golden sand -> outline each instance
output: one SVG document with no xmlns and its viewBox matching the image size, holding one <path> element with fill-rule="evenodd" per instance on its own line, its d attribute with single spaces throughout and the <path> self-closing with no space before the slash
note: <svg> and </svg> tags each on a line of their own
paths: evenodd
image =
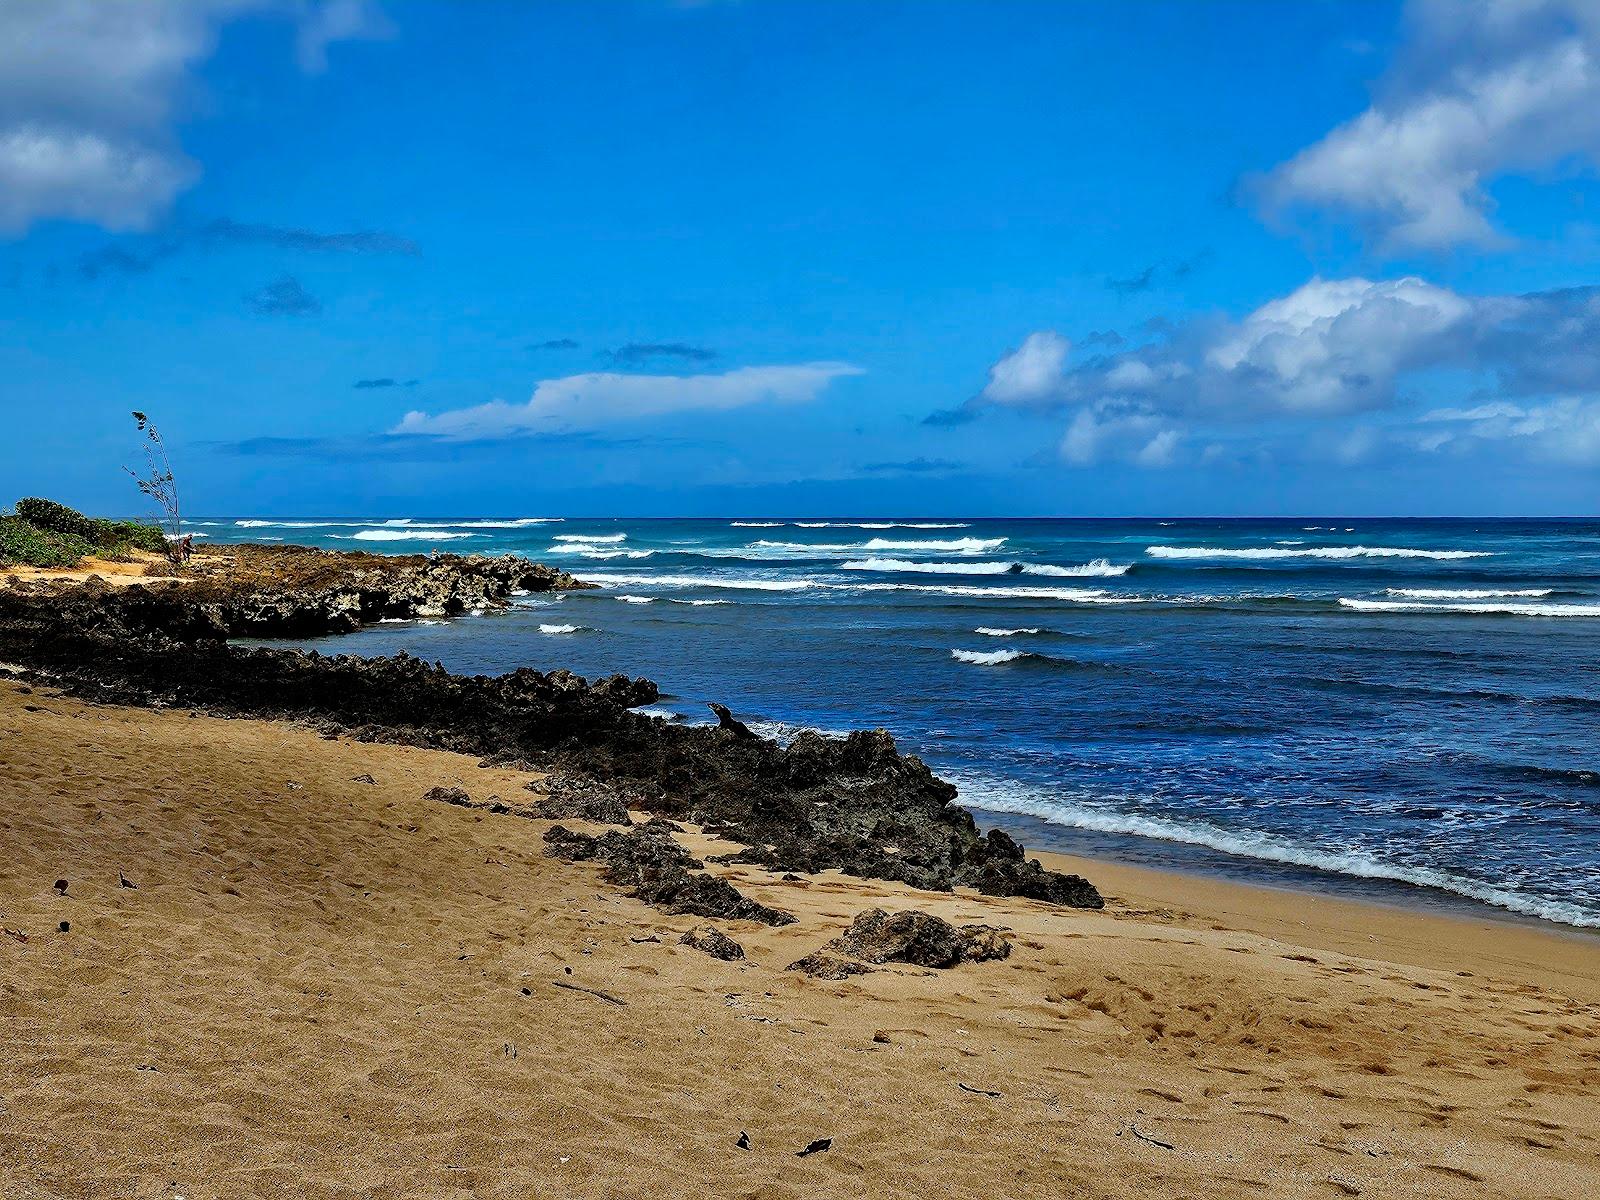
<svg viewBox="0 0 1600 1200">
<path fill-rule="evenodd" d="M 1460 920 L 1071 860 L 1109 896 L 1103 914 L 970 894 L 936 895 L 829 874 L 791 883 L 756 869 L 719 869 L 755 898 L 798 914 L 786 929 L 722 922 L 750 957 L 729 964 L 677 943 L 696 919 L 663 915 L 601 881 L 595 867 L 543 858 L 544 822 L 424 802 L 436 784 L 525 799 L 527 776 L 447 753 L 328 740 L 290 725 L 86 705 L 4 681 L 0 702 L 0 1197 L 855 1197 L 1593 1197 L 1600 1194 L 1600 940 L 1489 920 Z M 1011 928 L 1011 958 L 938 972 L 892 967 L 844 982 L 819 982 L 782 970 L 874 905 Z M 796 1151 L 823 1137 L 832 1148 L 800 1158 Z"/>
</svg>

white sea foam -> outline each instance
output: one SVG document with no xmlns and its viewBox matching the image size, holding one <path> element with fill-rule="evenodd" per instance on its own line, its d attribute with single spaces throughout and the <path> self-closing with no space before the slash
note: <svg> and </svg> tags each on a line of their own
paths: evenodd
<svg viewBox="0 0 1600 1200">
<path fill-rule="evenodd" d="M 1010 628 L 978 627 L 974 631 L 981 635 L 993 637 L 1008 637 L 1022 635 L 1035 635 L 1041 633 L 1041 629 L 1036 627 Z"/>
<path fill-rule="evenodd" d="M 821 585 L 864 591 L 906 591 L 956 597 L 990 599 L 1055 600 L 1079 603 L 1100 604 L 1149 603 L 1148 597 L 1116 595 L 1097 589 L 1035 587 L 1029 586 L 1005 587 L 947 584 L 943 585 L 900 583 L 864 583 L 852 585 Z"/>
<path fill-rule="evenodd" d="M 747 548 L 815 554 L 819 553 L 896 551 L 962 553 L 973 554 L 990 552 L 999 548 L 1007 539 L 1003 537 L 990 539 L 966 538 L 943 540 L 901 540 L 885 538 L 873 538 L 863 543 L 830 543 L 816 544 L 761 540 L 750 543 Z"/>
<path fill-rule="evenodd" d="M 377 541 L 393 541 L 416 540 L 437 541 L 470 538 L 480 535 L 463 531 L 447 531 L 428 529 L 363 529 L 352 535 L 330 535 L 340 540 Z"/>
<path fill-rule="evenodd" d="M 435 521 L 428 524 L 449 528 L 500 529 L 516 529 L 545 524 L 563 522 L 564 518 L 529 517 L 511 519 L 493 520 Z"/>
<path fill-rule="evenodd" d="M 619 601 L 638 604 L 644 604 L 653 603 L 657 598 L 623 594 L 616 597 Z"/>
<path fill-rule="evenodd" d="M 784 580 L 766 580 L 709 576 L 665 575 L 620 575 L 595 573 L 585 575 L 584 580 L 604 586 L 631 586 L 692 587 L 745 590 L 778 591 L 796 591 L 823 585 L 812 579 Z"/>
<path fill-rule="evenodd" d="M 1003 650 L 986 652 L 952 649 L 951 657 L 962 662 L 978 665 L 1000 665 L 1012 662 L 1027 656 L 1029 652 L 1017 650 Z"/>
<path fill-rule="evenodd" d="M 1387 862 L 1364 850 L 1329 850 L 1301 845 L 1279 836 L 1263 832 L 1224 829 L 1203 821 L 1175 821 L 1167 818 L 1128 813 L 1090 803 L 1013 793 L 1006 789 L 983 789 L 982 795 L 961 795 L 967 807 L 1034 816 L 1053 824 L 1114 834 L 1125 834 L 1204 847 L 1239 856 L 1316 869 L 1359 878 L 1389 880 L 1438 889 L 1517 912 L 1575 926 L 1600 927 L 1600 916 L 1568 902 L 1532 896 L 1435 869 Z"/>
<path fill-rule="evenodd" d="M 715 606 L 731 604 L 732 601 L 721 599 L 672 599 L 670 603 L 692 606 Z"/>
<path fill-rule="evenodd" d="M 731 527 L 758 528 L 776 528 L 781 527 L 786 523 L 779 521 L 733 521 L 729 523 Z"/>
<path fill-rule="evenodd" d="M 931 530 L 970 528 L 970 523 L 912 522 L 811 522 L 799 521 L 794 523 L 801 528 L 854 528 L 868 530 L 883 530 L 899 528 Z"/>
<path fill-rule="evenodd" d="M 1114 564 L 1103 557 L 1083 564 L 1072 566 L 1060 566 L 1049 564 L 1022 564 L 1022 574 L 1058 577 L 1119 577 L 1127 574 L 1132 564 Z"/>
<path fill-rule="evenodd" d="M 538 629 L 541 633 L 553 635 L 562 635 L 575 633 L 587 628 L 582 626 L 570 624 L 540 624 Z"/>
<path fill-rule="evenodd" d="M 927 562 L 894 558 L 874 558 L 841 563 L 841 569 L 882 573 L 956 574 L 987 575 L 1024 574 L 1056 577 L 1117 577 L 1129 570 L 1128 565 L 1115 565 L 1104 559 L 1074 566 L 1012 562 Z"/>
<path fill-rule="evenodd" d="M 597 544 L 609 544 L 620 543 L 626 540 L 627 536 L 624 532 L 608 535 L 582 534 L 559 534 L 553 535 L 555 541 L 574 543 Z"/>
<path fill-rule="evenodd" d="M 1019 564 L 1008 562 L 923 562 L 890 558 L 870 558 L 841 563 L 842 570 L 866 571 L 882 573 L 905 572 L 929 574 L 943 574 L 999 575 L 1017 573 L 1019 569 Z"/>
<path fill-rule="evenodd" d="M 569 553 L 588 558 L 605 560 L 619 558 L 634 560 L 649 558 L 655 553 L 651 550 L 601 549 L 595 546 L 579 545 L 565 545 L 550 548 L 546 553 Z"/>
<path fill-rule="evenodd" d="M 1600 617 L 1600 605 L 1549 603 L 1491 603 L 1487 602 L 1459 603 L 1409 601 L 1376 601 L 1341 597 L 1338 602 L 1342 607 L 1366 612 L 1454 614 L 1475 615 L 1509 615 L 1531 617 Z"/>
<path fill-rule="evenodd" d="M 1336 547 L 1272 548 L 1242 548 L 1182 547 L 1158 545 L 1147 547 L 1146 553 L 1152 557 L 1164 559 L 1224 559 L 1267 560 L 1301 558 L 1340 560 L 1363 558 L 1386 558 L 1456 560 L 1491 556 L 1495 552 L 1464 550 L 1437 550 L 1396 547 L 1341 546 Z"/>
<path fill-rule="evenodd" d="M 1553 589 L 1465 589 L 1459 590 L 1418 588 L 1414 589 L 1398 588 L 1388 588 L 1386 594 L 1407 599 L 1424 600 L 1475 600 L 1505 598 L 1543 598 L 1552 594 Z"/>
</svg>

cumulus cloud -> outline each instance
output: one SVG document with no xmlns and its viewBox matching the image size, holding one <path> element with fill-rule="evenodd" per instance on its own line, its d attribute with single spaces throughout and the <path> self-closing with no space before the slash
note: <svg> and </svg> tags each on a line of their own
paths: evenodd
<svg viewBox="0 0 1600 1200">
<path fill-rule="evenodd" d="M 1040 331 L 1029 335 L 1018 349 L 1009 352 L 990 368 L 988 382 L 980 395 L 983 401 L 1003 405 L 1034 405 L 1051 396 L 1062 377 L 1071 351 L 1071 341 L 1053 331 Z"/>
<path fill-rule="evenodd" d="M 1266 201 L 1273 207 L 1304 205 L 1345 211 L 1378 233 L 1390 247 L 1440 248 L 1462 243 L 1491 244 L 1501 239 L 1492 223 L 1487 183 L 1509 171 L 1547 168 L 1572 157 L 1600 164 L 1600 5 L 1593 0 L 1534 0 L 1465 4 L 1455 0 L 1418 0 L 1408 9 L 1409 42 L 1369 108 L 1277 168 L 1264 181 Z"/>
<path fill-rule="evenodd" d="M 391 432 L 461 439 L 484 439 L 588 428 L 694 411 L 725 411 L 761 404 L 810 402 L 838 378 L 861 374 L 861 368 L 835 361 L 803 364 L 740 368 L 723 373 L 681 376 L 589 373 L 542 381 L 525 404 L 510 404 L 500 401 L 434 414 L 412 411 Z"/>
<path fill-rule="evenodd" d="M 346 34 L 327 11 L 340 4 L 289 3 L 285 0 L 142 0 L 138 3 L 103 3 L 98 0 L 0 3 L 0 233 L 20 233 L 42 218 L 69 218 L 120 231 L 148 228 L 199 175 L 199 168 L 179 149 L 171 127 L 174 108 L 189 81 L 190 70 L 214 51 L 218 27 L 230 18 L 252 10 L 283 13 L 307 26 L 322 22 L 321 44 Z"/>
<path fill-rule="evenodd" d="M 1050 331 L 1037 332 L 991 367 L 987 386 L 959 412 L 967 419 L 994 410 L 1068 414 L 1059 452 L 1067 462 L 1085 464 L 1112 456 L 1154 467 L 1178 460 L 1191 427 L 1286 421 L 1314 422 L 1362 413 L 1395 414 L 1411 404 L 1411 390 L 1429 376 L 1449 372 L 1493 393 L 1509 413 L 1490 405 L 1433 412 L 1430 421 L 1468 420 L 1480 436 L 1534 436 L 1509 421 L 1524 413 L 1512 400 L 1561 394 L 1600 395 L 1600 287 L 1510 295 L 1470 296 L 1409 276 L 1390 281 L 1316 279 L 1235 321 L 1203 321 L 1158 332 L 1145 344 L 1073 360 L 1068 339 Z M 1360 457 L 1376 445 L 1375 435 L 1364 435 L 1341 451 L 1348 458 Z"/>
<path fill-rule="evenodd" d="M 1556 462 L 1579 464 L 1600 463 L 1600 401 L 1564 396 L 1546 403 L 1527 405 L 1492 403 L 1469 409 L 1440 409 L 1426 414 L 1422 422 L 1441 427 L 1423 431 L 1415 440 L 1419 449 L 1432 452 L 1470 449 L 1488 442 L 1525 446 L 1540 458 Z"/>
</svg>

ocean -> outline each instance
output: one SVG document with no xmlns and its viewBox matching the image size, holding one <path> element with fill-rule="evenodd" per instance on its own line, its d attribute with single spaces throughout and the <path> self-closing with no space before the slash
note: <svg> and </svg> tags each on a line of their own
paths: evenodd
<svg viewBox="0 0 1600 1200">
<path fill-rule="evenodd" d="M 572 570 L 600 590 L 521 598 L 513 610 L 446 622 L 387 623 L 311 647 L 375 656 L 404 651 L 468 674 L 565 667 L 589 676 L 620 672 L 654 678 L 665 698 L 653 711 L 674 720 L 709 721 L 706 702 L 719 700 L 763 734 L 882 726 L 954 784 L 981 821 L 1017 831 L 1028 845 L 1264 883 L 1600 927 L 1600 523 L 1593 520 L 1451 520 L 1304 518 L 1262 520 L 802 519 L 757 517 L 713 520 L 508 518 L 283 520 L 220 518 L 190 525 L 210 541 L 266 540 L 389 552 L 519 553 Z"/>
</svg>

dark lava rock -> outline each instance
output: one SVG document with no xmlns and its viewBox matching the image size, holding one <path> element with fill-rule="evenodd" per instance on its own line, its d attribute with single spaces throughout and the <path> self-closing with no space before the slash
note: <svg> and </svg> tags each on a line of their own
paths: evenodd
<svg viewBox="0 0 1600 1200">
<path fill-rule="evenodd" d="M 545 798 L 535 802 L 532 807 L 539 816 L 553 820 L 580 820 L 596 823 L 629 826 L 633 824 L 625 799 L 616 789 L 599 781 L 563 772 L 552 772 L 542 780 L 525 785 L 529 790 L 546 793 Z"/>
<path fill-rule="evenodd" d="M 830 955 L 820 950 L 812 953 L 789 965 L 785 970 L 802 972 L 811 977 L 826 980 L 841 980 L 853 975 L 870 973 L 872 968 L 862 963 Z"/>
<path fill-rule="evenodd" d="M 741 960 L 746 957 L 742 946 L 719 930 L 709 926 L 704 926 L 684 933 L 679 940 L 680 944 L 696 948 L 713 957 L 725 961 Z"/>
<path fill-rule="evenodd" d="M 820 952 L 847 956 L 876 964 L 899 962 L 934 968 L 949 968 L 966 961 L 982 961 L 1005 958 L 1011 953 L 1011 943 L 999 930 L 979 925 L 956 927 L 936 916 L 916 911 L 906 911 L 890 914 L 878 908 L 859 913 L 845 934 L 826 944 Z"/>
<path fill-rule="evenodd" d="M 659 821 L 651 821 L 624 834 L 615 829 L 597 837 L 574 832 L 558 824 L 546 832 L 547 855 L 570 861 L 598 860 L 606 863 L 605 877 L 611 882 L 630 888 L 634 897 L 670 913 L 748 920 L 774 926 L 792 923 L 794 916 L 751 901 L 725 880 L 698 872 L 704 865 L 676 842 Z"/>
<path fill-rule="evenodd" d="M 971 814 L 954 803 L 956 791 L 880 729 L 837 738 L 803 731 L 786 746 L 755 735 L 723 710 L 717 726 L 684 726 L 629 711 L 659 698 L 654 682 L 617 675 L 590 681 L 566 671 L 519 670 L 497 677 L 455 675 L 405 654 L 375 659 L 229 644 L 230 635 L 332 633 L 369 620 L 507 596 L 513 591 L 577 585 L 571 577 L 520 559 L 406 558 L 243 547 L 193 583 L 167 585 L 14 587 L 0 592 L 0 659 L 50 673 L 51 683 L 92 701 L 205 709 L 218 715 L 289 718 L 360 740 L 446 749 L 604 783 L 628 807 L 693 822 L 744 847 L 733 859 L 784 873 L 831 869 L 943 891 L 959 886 L 1091 909 L 1104 906 L 1095 888 L 1077 876 L 1047 871 L 1004 832 L 980 833 Z M 717 879 L 668 875 L 677 904 L 716 904 Z M 561 797 L 552 819 L 594 819 L 599 808 Z"/>
</svg>

